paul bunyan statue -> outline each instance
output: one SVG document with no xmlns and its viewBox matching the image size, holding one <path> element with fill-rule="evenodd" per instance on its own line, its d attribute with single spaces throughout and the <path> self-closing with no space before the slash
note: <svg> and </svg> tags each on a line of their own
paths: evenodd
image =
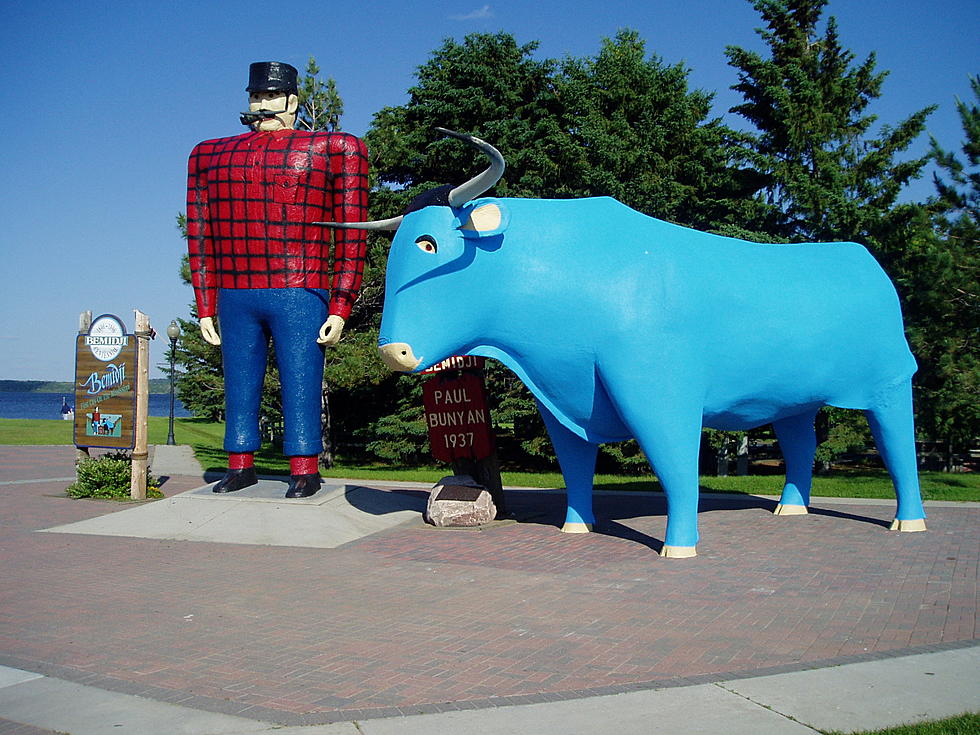
<svg viewBox="0 0 980 735">
<path fill-rule="evenodd" d="M 295 130 L 298 107 L 297 69 L 286 63 L 272 61 L 251 63 L 248 82 L 249 110 L 241 114 L 241 122 L 252 129 L 245 134 L 199 142 L 189 157 L 187 191 L 187 231 L 191 273 L 202 334 L 207 343 L 221 346 L 225 381 L 227 474 L 212 488 L 217 493 L 233 492 L 257 483 L 253 454 L 260 446 L 259 407 L 269 339 L 274 343 L 281 379 L 285 429 L 283 451 L 290 459 L 290 475 L 286 498 L 308 497 L 319 490 L 318 454 L 322 451 L 320 398 L 325 346 L 336 345 L 359 292 L 366 248 L 366 232 L 358 229 L 339 230 L 333 238 L 333 269 L 330 265 L 330 230 L 311 223 L 324 220 L 364 221 L 368 207 L 367 149 L 360 139 L 345 133 Z"/>
</svg>

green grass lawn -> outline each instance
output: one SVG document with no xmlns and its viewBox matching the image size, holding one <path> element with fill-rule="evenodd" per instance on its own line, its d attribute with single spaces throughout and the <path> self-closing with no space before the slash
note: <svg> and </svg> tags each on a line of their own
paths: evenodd
<svg viewBox="0 0 980 735">
<path fill-rule="evenodd" d="M 58 420 L 0 419 L 0 445 L 56 445 L 73 443 L 73 422 Z M 175 438 L 178 443 L 195 445 L 196 444 L 221 446 L 224 429 L 224 425 L 197 419 L 175 419 Z M 169 430 L 169 420 L 165 417 L 148 417 L 148 440 L 150 444 L 165 444 Z"/>
<path fill-rule="evenodd" d="M 814 477 L 813 496 L 822 497 L 893 498 L 894 493 L 888 474 L 882 470 L 836 470 L 829 475 Z M 219 471 L 226 467 L 226 455 L 222 448 L 224 425 L 199 419 L 185 418 L 175 420 L 175 438 L 178 443 L 191 445 L 204 468 Z M 72 444 L 72 423 L 58 420 L 0 419 L 0 444 L 21 445 Z M 433 483 L 450 472 L 449 467 L 433 465 L 419 468 L 345 462 L 341 460 L 332 469 L 321 472 L 326 476 L 358 479 L 411 481 Z M 923 499 L 930 500 L 980 501 L 980 473 L 960 473 L 920 472 Z M 700 480 L 702 492 L 748 493 L 778 496 L 782 485 L 781 475 L 720 476 L 702 476 Z M 654 475 L 635 476 L 599 474 L 595 481 L 596 490 L 662 491 Z M 501 473 L 504 485 L 546 488 L 560 488 L 565 485 L 559 472 L 505 472 Z M 258 472 L 269 474 L 288 474 L 288 461 L 274 449 L 266 445 L 255 455 Z M 168 418 L 150 416 L 148 424 L 149 444 L 165 444 L 168 432 Z"/>
<path fill-rule="evenodd" d="M 857 733 L 851 735 L 977 735 L 980 731 L 980 714 L 974 713 L 969 713 L 945 719 L 876 730 Z M 838 731 L 825 732 L 825 735 L 844 735 Z"/>
</svg>

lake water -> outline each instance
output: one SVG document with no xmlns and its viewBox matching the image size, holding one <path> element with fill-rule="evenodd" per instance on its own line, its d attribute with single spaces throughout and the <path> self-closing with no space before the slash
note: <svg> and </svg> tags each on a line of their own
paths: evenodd
<svg viewBox="0 0 980 735">
<path fill-rule="evenodd" d="M 69 406 L 74 404 L 74 398 L 71 394 L 28 392 L 0 392 L 0 418 L 33 419 L 61 419 L 62 398 L 67 398 Z M 149 416 L 169 416 L 169 394 L 150 394 L 149 399 Z M 178 398 L 175 402 L 175 417 L 191 417 Z"/>
</svg>

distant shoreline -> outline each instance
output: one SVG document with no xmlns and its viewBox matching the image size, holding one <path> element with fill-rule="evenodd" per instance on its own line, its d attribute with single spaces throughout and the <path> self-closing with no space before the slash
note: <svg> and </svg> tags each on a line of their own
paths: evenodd
<svg viewBox="0 0 980 735">
<path fill-rule="evenodd" d="M 0 393 L 9 392 L 64 394 L 74 394 L 74 384 L 69 381 L 60 382 L 56 381 L 6 380 L 0 380 Z M 164 394 L 169 393 L 169 379 L 165 378 L 149 379 L 150 394 Z"/>
</svg>

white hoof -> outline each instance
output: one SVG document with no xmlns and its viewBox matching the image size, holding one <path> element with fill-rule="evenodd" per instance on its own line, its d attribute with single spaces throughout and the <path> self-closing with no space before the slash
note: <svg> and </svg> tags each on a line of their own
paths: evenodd
<svg viewBox="0 0 980 735">
<path fill-rule="evenodd" d="M 664 545 L 659 555 L 666 558 L 690 558 L 696 556 L 696 546 L 674 546 Z"/>
<path fill-rule="evenodd" d="M 593 524 L 577 522 L 566 522 L 561 529 L 561 533 L 580 534 L 588 533 L 593 531 Z"/>
<path fill-rule="evenodd" d="M 927 530 L 926 528 L 925 519 L 920 519 L 904 520 L 894 519 L 890 527 L 890 530 L 896 530 L 902 532 L 923 532 Z"/>
<path fill-rule="evenodd" d="M 779 503 L 776 507 L 773 512 L 776 515 L 790 516 L 795 515 L 804 515 L 808 514 L 807 506 L 801 505 L 792 505 Z"/>
</svg>

